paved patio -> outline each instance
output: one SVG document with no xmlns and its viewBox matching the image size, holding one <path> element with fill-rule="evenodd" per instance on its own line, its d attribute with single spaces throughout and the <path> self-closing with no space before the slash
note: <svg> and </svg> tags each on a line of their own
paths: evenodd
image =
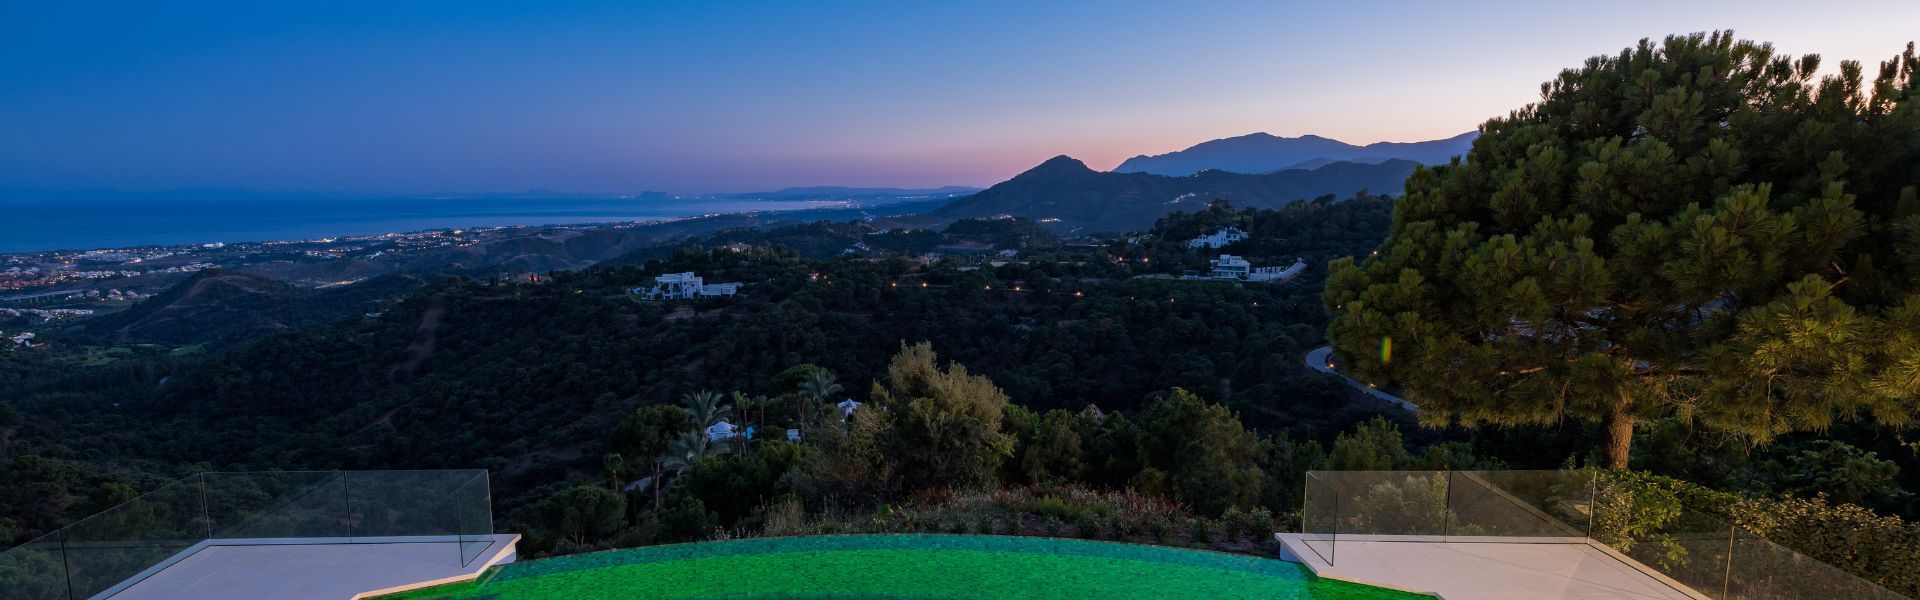
<svg viewBox="0 0 1920 600">
<path fill-rule="evenodd" d="M 255 599 L 312 600 L 348 600 L 473 579 L 488 567 L 513 561 L 518 535 L 494 535 L 494 543 L 466 567 L 459 565 L 457 544 L 446 542 L 323 544 L 219 545 L 204 547 L 110 598 L 114 600 L 251 600 Z"/>
<path fill-rule="evenodd" d="M 1701 595 L 1599 544 L 1572 540 L 1558 543 L 1452 542 L 1373 536 L 1340 537 L 1335 547 L 1332 566 L 1303 542 L 1299 533 L 1277 534 L 1284 559 L 1303 564 L 1320 577 L 1437 596 L 1446 600 L 1596 600 L 1601 598 L 1639 600 L 1707 600 Z M 1325 542 L 1316 541 L 1314 546 L 1325 551 Z"/>
</svg>

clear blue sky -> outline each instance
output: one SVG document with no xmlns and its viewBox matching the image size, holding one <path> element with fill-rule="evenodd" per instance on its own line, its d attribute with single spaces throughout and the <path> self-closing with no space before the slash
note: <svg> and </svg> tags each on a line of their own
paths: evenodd
<svg viewBox="0 0 1920 600">
<path fill-rule="evenodd" d="M 1795 54 L 1816 52 L 1829 59 L 1883 60 L 1920 34 L 1920 2 L 1339 2 L 1151 3 L 681 2 L 128 2 L 0 0 L 0 188 L 158 190 L 188 188 L 416 193 L 552 189 L 572 191 L 746 191 L 794 185 L 988 185 L 1059 153 L 1108 169 L 1130 155 L 1171 151 L 1207 139 L 1264 131 L 1280 135 L 1318 134 L 1358 143 L 1430 139 L 1456 134 L 1537 98 L 1540 82 L 1594 54 L 1613 53 L 1641 38 L 1727 27 Z"/>
</svg>

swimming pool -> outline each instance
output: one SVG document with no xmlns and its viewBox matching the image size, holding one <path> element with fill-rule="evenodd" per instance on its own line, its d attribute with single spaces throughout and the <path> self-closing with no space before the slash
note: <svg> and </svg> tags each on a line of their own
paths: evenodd
<svg viewBox="0 0 1920 600">
<path fill-rule="evenodd" d="M 1299 565 L 1260 557 L 1130 544 L 1048 538 L 917 534 L 769 538 L 662 546 L 584 554 L 510 564 L 488 572 L 477 581 L 417 591 L 389 598 L 412 600 L 528 600 L 650 598 L 699 599 L 730 598 L 940 598 L 1007 599 L 1023 598 L 1184 599 L 1264 598 L 1283 600 L 1354 600 L 1427 598 L 1422 596 L 1336 581 L 1315 579 Z"/>
</svg>

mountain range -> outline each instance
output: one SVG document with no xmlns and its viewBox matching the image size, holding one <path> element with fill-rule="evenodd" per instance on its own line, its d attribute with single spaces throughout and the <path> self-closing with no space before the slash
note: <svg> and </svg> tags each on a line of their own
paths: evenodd
<svg viewBox="0 0 1920 600">
<path fill-rule="evenodd" d="M 1258 133 L 1204 142 L 1180 151 L 1151 156 L 1141 155 L 1128 159 L 1112 171 L 1119 173 L 1147 173 L 1159 175 L 1184 176 L 1211 169 L 1240 173 L 1265 173 L 1293 169 L 1311 169 L 1337 162 L 1377 163 L 1390 160 L 1403 160 L 1423 164 L 1443 164 L 1456 155 L 1464 155 L 1478 135 L 1476 130 L 1444 139 L 1418 142 L 1382 142 L 1364 145 L 1357 145 L 1319 136 L 1282 137 L 1264 133 Z"/>
<path fill-rule="evenodd" d="M 1211 200 L 1224 199 L 1239 207 L 1272 208 L 1329 194 L 1344 198 L 1363 190 L 1396 195 L 1419 162 L 1394 158 L 1377 163 L 1337 162 L 1313 168 L 1253 174 L 1208 170 L 1189 176 L 1168 176 L 1149 173 L 1095 171 L 1077 159 L 1060 155 L 1006 181 L 932 211 L 930 216 L 952 219 L 1009 215 L 1029 217 L 1047 224 L 1054 231 L 1068 234 L 1144 230 L 1168 212 L 1200 210 Z"/>
</svg>

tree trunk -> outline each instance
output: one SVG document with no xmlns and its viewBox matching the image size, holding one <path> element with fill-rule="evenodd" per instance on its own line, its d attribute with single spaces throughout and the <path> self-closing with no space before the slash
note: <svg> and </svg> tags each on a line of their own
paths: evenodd
<svg viewBox="0 0 1920 600">
<path fill-rule="evenodd" d="M 1623 470 L 1628 468 L 1632 438 L 1634 431 L 1635 419 L 1630 411 L 1632 400 L 1623 394 L 1609 409 L 1606 424 L 1607 436 L 1606 459 L 1608 469 Z"/>
<path fill-rule="evenodd" d="M 659 511 L 661 507 L 661 472 L 659 463 L 655 461 L 653 471 L 653 477 L 651 483 L 653 490 L 653 502 L 655 512 Z"/>
</svg>

